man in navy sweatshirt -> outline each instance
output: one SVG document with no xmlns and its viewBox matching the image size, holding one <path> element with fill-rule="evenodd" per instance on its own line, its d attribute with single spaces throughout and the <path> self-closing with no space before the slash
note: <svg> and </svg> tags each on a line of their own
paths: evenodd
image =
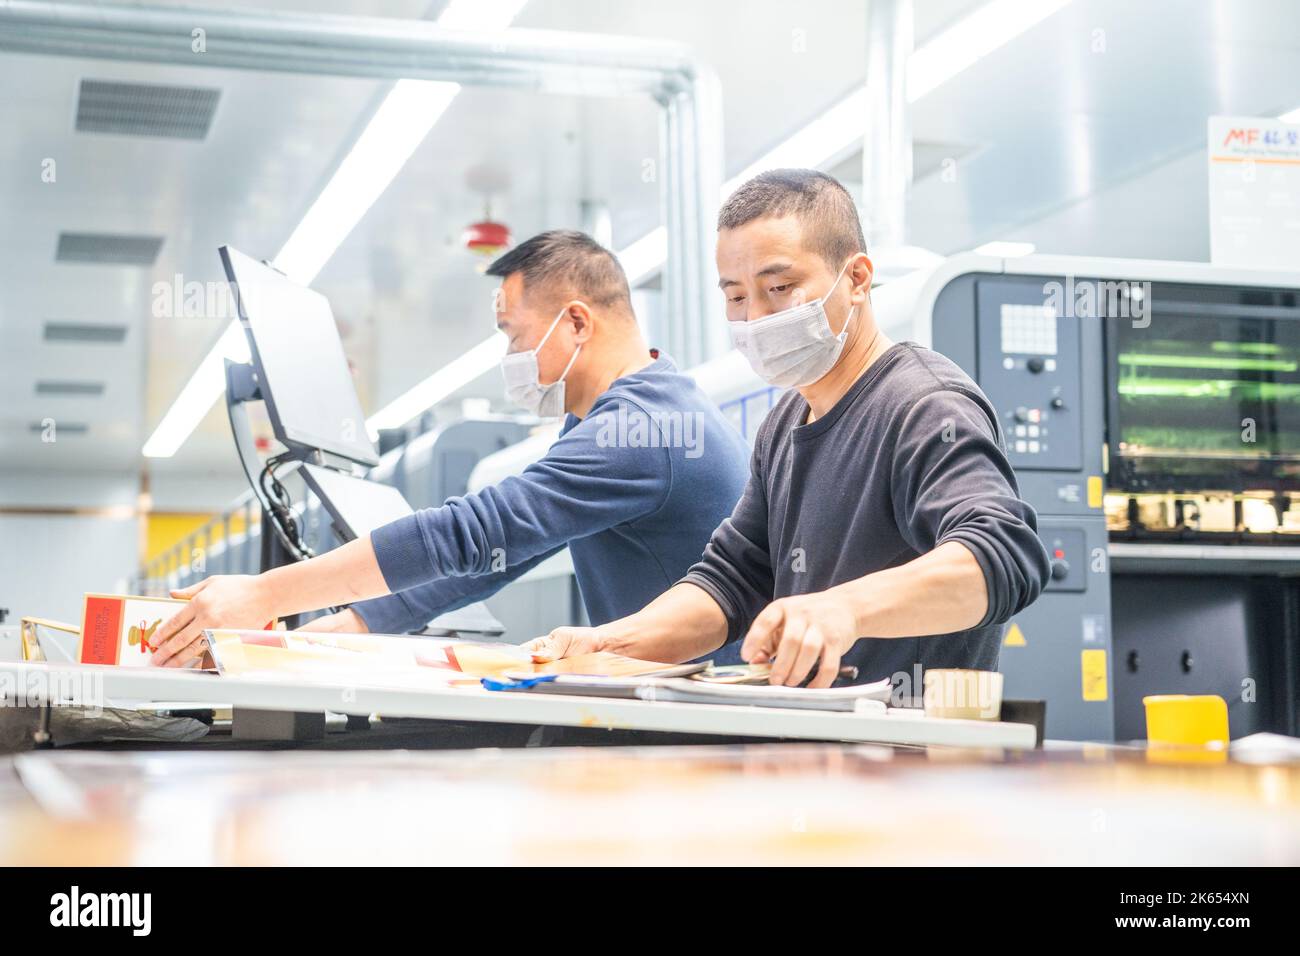
<svg viewBox="0 0 1300 956">
<path fill-rule="evenodd" d="M 749 451 L 743 439 L 693 381 L 645 343 L 633 312 L 627 279 L 616 258 L 586 234 L 554 230 L 529 239 L 493 263 L 487 273 L 503 280 L 496 299 L 497 324 L 509 341 L 502 367 L 510 399 L 545 418 L 567 413 L 561 435 L 542 459 L 499 483 L 397 521 L 319 557 L 254 576 L 214 576 L 175 594 L 191 600 L 157 632 L 153 663 L 177 667 L 202 654 L 205 627 L 260 628 L 269 619 L 351 603 L 349 608 L 311 623 L 313 630 L 401 632 L 417 629 L 435 615 L 487 597 L 564 547 L 569 547 L 588 617 L 597 625 L 631 614 L 669 588 L 699 559 L 712 532 L 731 511 L 746 484 Z"/>
</svg>

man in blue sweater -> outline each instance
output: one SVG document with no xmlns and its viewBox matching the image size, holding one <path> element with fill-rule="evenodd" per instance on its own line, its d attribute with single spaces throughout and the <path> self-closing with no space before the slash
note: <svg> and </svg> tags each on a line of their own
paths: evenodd
<svg viewBox="0 0 1300 956">
<path fill-rule="evenodd" d="M 587 614 L 598 625 L 635 612 L 678 581 L 701 555 L 712 532 L 733 509 L 746 483 L 749 451 L 742 438 L 692 380 L 645 343 L 633 312 L 627 280 L 616 258 L 586 234 L 554 230 L 529 239 L 493 263 L 487 273 L 503 279 L 497 298 L 497 324 L 509 341 L 502 367 L 510 399 L 544 418 L 568 413 L 560 436 L 541 460 L 495 485 L 397 521 L 319 557 L 254 576 L 214 576 L 175 594 L 191 600 L 157 631 L 154 664 L 180 666 L 202 654 L 205 627 L 260 627 L 269 619 L 348 603 L 348 609 L 313 622 L 311 628 L 349 632 L 403 632 L 418 628 L 435 615 L 487 597 L 564 547 L 569 547 Z"/>
</svg>

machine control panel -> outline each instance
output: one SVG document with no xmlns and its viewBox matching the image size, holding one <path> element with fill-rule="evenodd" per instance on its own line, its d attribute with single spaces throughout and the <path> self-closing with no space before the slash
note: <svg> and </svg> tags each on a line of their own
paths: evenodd
<svg viewBox="0 0 1300 956">
<path fill-rule="evenodd" d="M 1058 307 L 1049 302 L 1040 282 L 989 280 L 978 283 L 978 328 L 979 382 L 1000 416 L 1011 463 L 1018 470 L 1074 470 L 1082 467 L 1082 448 L 1080 394 L 1080 349 L 1078 321 L 1074 317 L 1058 315 Z"/>
<path fill-rule="evenodd" d="M 1101 322 L 1080 306 L 1068 274 L 971 272 L 948 281 L 936 297 L 931 312 L 933 348 L 949 357 L 974 378 L 995 409 L 1021 496 L 1037 512 L 1037 532 L 1049 562 L 1044 589 L 1035 602 L 1018 613 L 1004 640 L 999 663 L 1008 697 L 1047 700 L 1047 737 L 1079 740 L 1114 739 L 1112 652 L 1106 518 L 1094 502 L 1102 477 L 1106 353 Z"/>
</svg>

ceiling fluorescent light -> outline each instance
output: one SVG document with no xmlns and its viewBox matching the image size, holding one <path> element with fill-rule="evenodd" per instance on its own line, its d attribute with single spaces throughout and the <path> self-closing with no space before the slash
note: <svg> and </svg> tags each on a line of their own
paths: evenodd
<svg viewBox="0 0 1300 956">
<path fill-rule="evenodd" d="M 991 0 L 915 50 L 908 62 L 908 99 L 913 103 L 1069 4 L 1072 0 Z"/>
<path fill-rule="evenodd" d="M 275 258 L 274 266 L 300 285 L 309 285 L 356 225 L 393 180 L 458 93 L 461 85 L 452 82 L 401 80 L 394 85 L 346 157 Z"/>
<path fill-rule="evenodd" d="M 667 233 L 665 228 L 658 227 L 615 254 L 623 268 L 630 286 L 634 287 L 640 282 L 652 276 L 665 262 L 667 254 Z"/>
<path fill-rule="evenodd" d="M 228 358 L 236 362 L 247 362 L 250 358 L 248 344 L 239 321 L 230 323 L 171 406 L 143 448 L 143 456 L 153 458 L 165 458 L 173 456 L 212 406 L 215 397 L 225 390 L 224 360 Z"/>
<path fill-rule="evenodd" d="M 458 83 L 435 81 L 399 80 L 391 89 L 343 161 L 273 261 L 275 266 L 296 282 L 310 284 L 351 231 L 395 177 L 461 89 Z M 206 357 L 146 443 L 143 453 L 148 457 L 169 457 L 175 454 L 224 389 L 223 359 L 229 356 L 217 350 L 234 337 L 244 340 L 238 321 L 234 321 Z M 452 0 L 436 21 L 439 26 L 455 29 L 490 31 L 507 29 L 528 0 Z M 247 361 L 247 348 L 244 342 L 243 360 Z"/>
<path fill-rule="evenodd" d="M 438 370 L 367 419 L 367 428 L 373 440 L 378 437 L 379 430 L 401 427 L 456 391 L 497 366 L 506 351 L 507 342 L 504 334 L 495 331 L 492 335 Z"/>
<path fill-rule="evenodd" d="M 978 254 L 1003 258 L 1011 258 L 1024 256 L 1033 253 L 1036 247 L 1033 243 L 1016 241 L 992 241 L 976 247 L 973 251 Z"/>
<path fill-rule="evenodd" d="M 864 135 L 867 104 L 865 88 L 860 88 L 828 109 L 802 128 L 795 134 L 752 163 L 723 185 L 723 193 L 728 195 L 750 178 L 766 169 L 787 168 L 808 168 L 832 164 L 857 147 Z"/>
<path fill-rule="evenodd" d="M 1059 10 L 1073 0 L 992 0 L 915 50 L 908 63 L 908 100 L 914 102 Z M 721 196 L 723 200 L 748 179 L 768 168 L 818 168 L 832 165 L 856 148 L 865 134 L 866 90 L 858 88 L 724 183 Z M 661 226 L 616 253 L 633 287 L 663 267 L 667 248 L 666 230 Z"/>
</svg>

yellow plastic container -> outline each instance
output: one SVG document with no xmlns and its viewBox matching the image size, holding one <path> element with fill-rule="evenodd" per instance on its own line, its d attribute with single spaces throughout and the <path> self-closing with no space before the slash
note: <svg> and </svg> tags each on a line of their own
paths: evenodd
<svg viewBox="0 0 1300 956">
<path fill-rule="evenodd" d="M 1215 695 L 1158 695 L 1144 697 L 1148 740 L 1150 744 L 1188 746 L 1227 746 L 1229 741 L 1229 727 L 1226 701 L 1222 697 Z"/>
</svg>

